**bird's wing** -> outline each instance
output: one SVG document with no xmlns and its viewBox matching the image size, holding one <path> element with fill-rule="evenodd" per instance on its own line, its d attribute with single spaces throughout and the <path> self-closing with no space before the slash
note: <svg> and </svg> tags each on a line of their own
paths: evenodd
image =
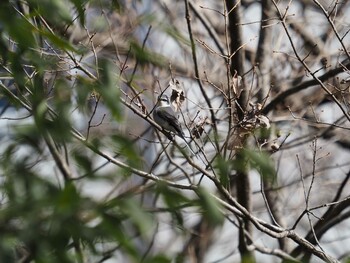
<svg viewBox="0 0 350 263">
<path fill-rule="evenodd" d="M 180 124 L 178 120 L 175 116 L 173 110 L 170 108 L 165 107 L 163 108 L 158 110 L 158 116 L 166 121 L 179 135 L 183 135 L 183 132 Z"/>
<path fill-rule="evenodd" d="M 193 151 L 191 147 L 186 140 L 184 136 L 184 134 L 182 130 L 181 125 L 176 117 L 174 112 L 171 108 L 167 107 L 160 107 L 155 110 L 155 115 L 158 117 L 155 120 L 159 118 L 164 120 L 163 121 L 161 126 L 166 129 L 170 131 L 174 132 L 183 139 L 186 145 L 189 149 L 193 155 L 196 155 L 194 151 Z"/>
</svg>

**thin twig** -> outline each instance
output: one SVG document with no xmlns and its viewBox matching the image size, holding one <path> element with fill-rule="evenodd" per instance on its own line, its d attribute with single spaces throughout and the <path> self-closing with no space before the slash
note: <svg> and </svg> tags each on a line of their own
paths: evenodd
<svg viewBox="0 0 350 263">
<path fill-rule="evenodd" d="M 196 78 L 198 85 L 205 100 L 210 110 L 209 110 L 211 114 L 211 119 L 215 134 L 217 134 L 217 130 L 216 119 L 214 111 L 211 109 L 213 108 L 210 100 L 207 93 L 203 87 L 199 73 L 199 68 L 197 60 L 196 48 L 192 30 L 191 19 L 189 11 L 189 2 L 188 0 L 184 0 L 185 2 L 185 13 L 188 31 L 191 45 L 192 57 L 194 65 L 195 78 Z M 217 140 L 215 140 L 217 150 L 219 147 Z"/>
</svg>

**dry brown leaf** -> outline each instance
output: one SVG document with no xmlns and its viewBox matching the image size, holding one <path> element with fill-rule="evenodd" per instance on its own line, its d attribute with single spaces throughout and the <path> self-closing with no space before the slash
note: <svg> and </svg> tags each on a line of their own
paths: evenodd
<svg viewBox="0 0 350 263">
<path fill-rule="evenodd" d="M 183 87 L 177 79 L 171 79 L 169 83 L 169 87 L 171 88 L 171 95 L 170 100 L 174 108 L 174 111 L 177 112 L 181 107 L 185 99 L 185 95 Z"/>
</svg>

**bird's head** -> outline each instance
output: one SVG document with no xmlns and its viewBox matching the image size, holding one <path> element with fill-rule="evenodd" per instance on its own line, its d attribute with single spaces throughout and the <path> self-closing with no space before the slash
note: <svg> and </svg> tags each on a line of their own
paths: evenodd
<svg viewBox="0 0 350 263">
<path fill-rule="evenodd" d="M 170 104 L 169 97 L 166 95 L 164 94 L 158 97 L 158 103 L 157 101 L 158 106 L 169 106 Z"/>
</svg>

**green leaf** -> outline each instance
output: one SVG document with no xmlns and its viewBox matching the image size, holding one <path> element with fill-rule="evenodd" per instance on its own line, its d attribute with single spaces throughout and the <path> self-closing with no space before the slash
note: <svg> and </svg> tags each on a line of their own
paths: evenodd
<svg viewBox="0 0 350 263">
<path fill-rule="evenodd" d="M 14 42 L 15 41 L 17 43 L 20 50 L 20 52 L 35 46 L 36 45 L 36 41 L 33 34 L 34 28 L 26 18 L 20 16 L 16 13 L 14 8 L 10 5 L 8 1 L 0 1 L 0 23 L 3 27 L 5 32 L 7 32 Z M 0 31 L 1 35 L 4 33 Z"/>
<path fill-rule="evenodd" d="M 160 23 L 160 25 L 163 31 L 173 38 L 177 41 L 188 46 L 191 46 L 191 43 L 178 29 L 171 25 L 167 25 L 164 23 Z"/>
<path fill-rule="evenodd" d="M 268 154 L 264 152 L 256 151 L 248 149 L 243 149 L 243 153 L 253 168 L 255 168 L 261 175 L 264 179 L 270 180 L 274 180 L 276 173 L 273 162 L 272 161 Z"/>
<path fill-rule="evenodd" d="M 188 204 L 191 201 L 180 191 L 178 191 L 169 187 L 164 183 L 160 182 L 157 182 L 157 190 L 156 188 L 157 193 L 161 194 L 165 203 L 168 207 L 178 209 L 179 206 L 183 206 Z"/>
<path fill-rule="evenodd" d="M 75 213 L 79 207 L 80 201 L 81 199 L 73 183 L 67 183 L 63 189 L 58 196 L 56 203 L 56 208 L 59 213 L 65 215 L 63 216 L 70 215 L 71 215 Z"/>
<path fill-rule="evenodd" d="M 119 100 L 120 96 L 119 84 L 119 78 L 115 71 L 111 62 L 107 60 L 101 60 L 100 63 L 101 68 L 99 72 L 100 77 L 99 81 L 96 86 L 96 89 L 103 99 L 103 101 L 111 112 L 113 116 L 116 120 L 121 120 L 122 115 L 122 111 Z"/>
<path fill-rule="evenodd" d="M 46 30 L 40 30 L 40 35 L 41 35 L 45 37 L 49 40 L 51 44 L 55 45 L 56 48 L 68 51 L 79 53 L 79 51 L 70 43 L 63 38 L 61 37 L 59 37 L 53 33 Z"/>
<path fill-rule="evenodd" d="M 3 95 L 2 97 L 1 95 L 1 99 L 3 99 L 3 97 L 5 97 L 7 101 L 8 100 L 11 105 L 17 107 L 17 108 L 21 107 L 20 100 L 16 99 L 16 95 L 12 92 L 14 92 L 14 90 L 12 87 L 11 89 L 7 87 L 3 84 L 0 81 L 0 94 Z"/>
<path fill-rule="evenodd" d="M 77 76 L 76 82 L 74 87 L 72 88 L 75 90 L 76 94 L 76 99 L 78 108 L 81 112 L 90 114 L 92 109 L 96 106 L 95 105 L 94 103 L 90 103 L 91 101 L 95 101 L 94 95 L 94 91 L 96 88 L 96 83 L 93 83 L 90 79 L 84 78 L 80 76 Z"/>
<path fill-rule="evenodd" d="M 28 124 L 26 125 L 21 125 L 14 127 L 15 135 L 15 140 L 18 144 L 23 146 L 28 145 L 30 146 L 38 152 L 41 153 L 42 151 L 41 146 L 40 148 L 41 143 L 41 139 L 40 132 L 37 126 L 32 124 Z"/>
<path fill-rule="evenodd" d="M 139 63 L 142 65 L 146 64 L 151 63 L 160 67 L 164 66 L 165 64 L 165 60 L 158 54 L 150 51 L 142 47 L 138 42 L 134 41 L 130 41 L 131 50 L 134 55 Z"/>
<path fill-rule="evenodd" d="M 151 232 L 149 231 L 153 229 L 153 220 L 150 214 L 145 212 L 138 202 L 131 198 L 125 198 L 120 200 L 121 204 L 120 202 L 121 211 L 126 214 L 128 219 L 130 219 L 133 223 L 138 229 L 143 237 L 146 237 Z"/>
<path fill-rule="evenodd" d="M 72 152 L 72 156 L 75 160 L 78 167 L 82 169 L 84 171 L 80 174 L 86 174 L 87 176 L 91 176 L 95 175 L 92 173 L 92 162 L 91 158 L 87 156 L 85 151 L 81 148 L 77 148 L 79 149 L 74 149 Z"/>
<path fill-rule="evenodd" d="M 123 6 L 120 2 L 120 0 L 112 0 L 112 8 L 116 10 L 116 11 L 120 13 L 121 12 L 123 11 Z"/>
<path fill-rule="evenodd" d="M 84 26 L 85 24 L 85 13 L 84 4 L 88 1 L 86 0 L 71 0 L 71 1 L 74 5 L 77 10 L 79 17 L 79 21 L 81 26 Z"/>
<path fill-rule="evenodd" d="M 128 255 L 132 257 L 136 260 L 139 259 L 139 255 L 138 250 L 133 243 L 131 238 L 125 233 L 125 229 L 122 225 L 120 215 L 115 216 L 115 215 L 106 212 L 102 214 L 102 222 L 95 228 L 97 228 L 103 233 L 108 233 L 110 237 L 112 237 L 118 242 L 122 249 L 126 251 Z"/>
<path fill-rule="evenodd" d="M 230 160 L 225 160 L 220 154 L 216 159 L 216 166 L 214 166 L 218 169 L 219 173 L 219 179 L 221 183 L 225 188 L 229 187 L 229 180 L 230 174 L 232 170 L 232 161 Z"/>
<path fill-rule="evenodd" d="M 70 112 L 66 109 L 61 109 L 61 111 L 56 116 L 52 118 L 52 121 L 47 121 L 46 126 L 47 127 L 45 127 L 52 137 L 56 143 L 61 142 L 68 142 L 72 140 L 73 138 L 71 131 L 71 117 Z"/>
<path fill-rule="evenodd" d="M 166 184 L 161 182 L 157 182 L 157 185 L 156 192 L 161 195 L 165 204 L 165 205 L 176 224 L 178 224 L 182 229 L 184 222 L 184 220 L 182 214 L 182 209 L 192 206 L 191 201 L 184 195 L 182 191 L 176 190 L 169 187 Z"/>
<path fill-rule="evenodd" d="M 198 202 L 199 206 L 202 210 L 203 215 L 208 221 L 212 226 L 218 226 L 223 224 L 224 220 L 224 216 L 221 210 L 221 205 L 210 195 L 208 191 L 201 187 L 196 190 L 196 192 L 199 198 Z"/>
<path fill-rule="evenodd" d="M 70 10 L 71 6 L 70 1 L 64 0 L 28 0 L 29 4 L 34 8 L 36 15 L 38 15 L 43 16 L 45 20 L 49 21 L 51 24 L 51 26 L 56 26 L 54 27 L 61 26 L 66 26 L 67 23 L 71 23 L 71 17 Z"/>
<path fill-rule="evenodd" d="M 147 258 L 142 261 L 144 263 L 169 263 L 173 262 L 173 261 L 164 255 L 156 255 L 156 256 Z"/>
<path fill-rule="evenodd" d="M 131 167 L 137 168 L 141 166 L 142 162 L 141 156 L 140 155 L 135 149 L 135 143 L 126 136 L 119 134 L 114 134 L 111 138 L 113 141 L 113 145 L 109 146 L 113 146 L 118 155 L 123 156 Z"/>
</svg>

